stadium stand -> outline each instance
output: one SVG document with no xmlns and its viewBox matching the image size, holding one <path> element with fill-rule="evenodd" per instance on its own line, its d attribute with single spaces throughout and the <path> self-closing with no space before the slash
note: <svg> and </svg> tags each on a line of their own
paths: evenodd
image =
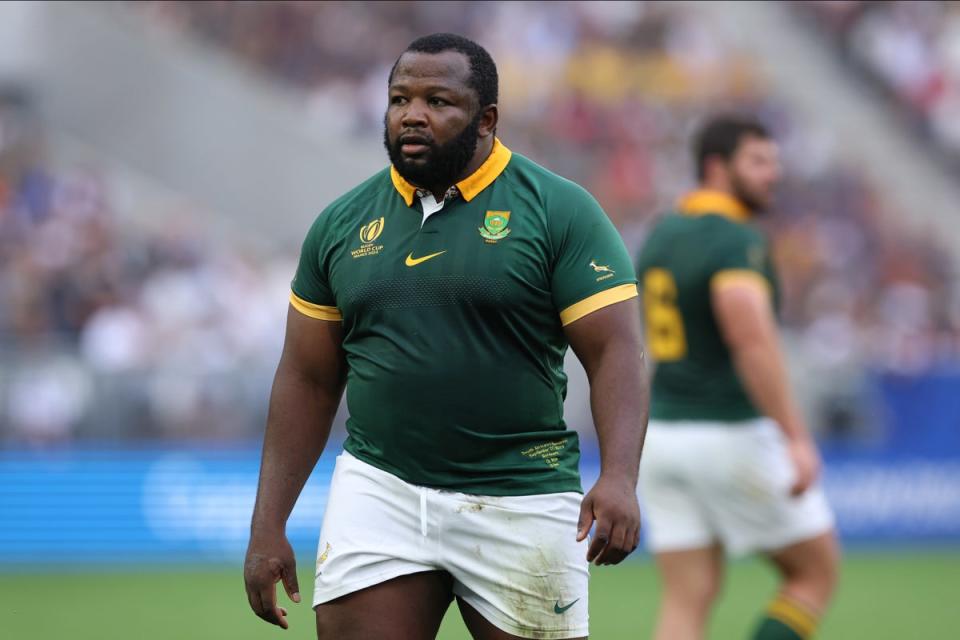
<svg viewBox="0 0 960 640">
<path fill-rule="evenodd" d="M 284 300 L 292 259 L 255 260 L 238 248 L 212 242 L 195 228 L 172 221 L 150 227 L 135 224 L 109 199 L 101 166 L 59 164 L 45 147 L 45 132 L 28 100 L 14 93 L 0 100 L 0 350 L 13 366 L 0 375 L 0 420 L 5 438 L 45 444 L 74 436 L 108 437 L 244 437 L 262 421 L 264 398 L 245 402 L 249 384 L 268 384 L 269 380 L 256 376 L 279 351 L 277 328 L 283 324 L 282 308 L 267 299 Z M 246 301 L 243 314 L 235 313 L 239 299 Z"/>
<path fill-rule="evenodd" d="M 905 122 L 927 141 L 939 148 L 955 170 L 960 170 L 960 44 L 960 6 L 952 2 L 832 2 L 794 2 L 797 11 L 813 20 L 856 74 L 867 78 L 902 116 Z"/>
<path fill-rule="evenodd" d="M 639 247 L 650 219 L 693 183 L 686 139 L 707 110 L 753 111 L 770 123 L 784 147 L 788 178 L 770 229 L 783 273 L 790 344 L 809 382 L 814 423 L 829 435 L 847 431 L 868 402 L 861 377 L 870 370 L 913 375 L 960 363 L 960 302 L 955 261 L 932 233 L 912 227 L 887 206 L 883 189 L 813 136 L 756 72 L 754 62 L 704 28 L 691 8 L 667 3 L 626 3 L 600 13 L 588 3 L 559 4 L 548 11 L 538 3 L 464 4 L 445 8 L 422 2 L 379 3 L 359 21 L 352 3 L 144 2 L 113 10 L 133 12 L 149 27 L 185 33 L 265 78 L 278 90 L 310 96 L 309 105 L 331 97 L 354 106 L 352 127 L 354 136 L 379 138 L 386 76 L 396 52 L 422 32 L 457 28 L 489 46 L 501 69 L 502 135 L 509 145 L 588 187 L 597 196 L 633 249 Z M 283 298 L 297 248 L 284 245 L 281 257 L 252 256 L 190 227 L 159 229 L 132 224 L 105 194 L 97 166 L 60 166 L 44 149 L 46 131 L 28 100 L 5 98 L 0 109 L 0 314 L 0 349 L 25 365 L 0 378 L 0 438 L 41 443 L 83 437 L 245 438 L 261 429 L 267 389 L 281 339 Z M 949 135 L 930 129 L 949 144 Z"/>
</svg>

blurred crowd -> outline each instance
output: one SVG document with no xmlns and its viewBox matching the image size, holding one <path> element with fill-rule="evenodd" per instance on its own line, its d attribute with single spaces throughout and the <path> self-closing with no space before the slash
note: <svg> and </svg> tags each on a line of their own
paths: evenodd
<svg viewBox="0 0 960 640">
<path fill-rule="evenodd" d="M 358 134 L 380 135 L 387 73 L 398 53 L 419 34 L 452 29 L 477 39 L 493 53 L 501 74 L 501 134 L 509 145 L 584 185 L 598 197 L 633 249 L 641 242 L 646 224 L 693 184 L 688 138 L 705 116 L 720 111 L 754 113 L 770 125 L 783 145 L 788 177 L 771 226 L 788 293 L 784 321 L 799 332 L 812 331 L 824 357 L 836 361 L 842 353 L 892 369 L 916 372 L 959 357 L 956 265 L 929 231 L 912 228 L 901 212 L 885 210 L 881 189 L 867 183 L 858 168 L 843 165 L 828 133 L 800 122 L 758 76 L 753 62 L 726 43 L 692 7 L 668 3 L 526 2 L 246 3 L 240 8 L 229 2 L 147 2 L 135 6 L 161 24 L 174 26 L 230 51 L 251 66 L 307 94 L 333 93 L 356 109 Z M 917 27 L 911 34 L 878 33 L 876 42 L 896 50 L 886 58 L 905 65 L 917 56 L 900 55 L 912 46 L 930 52 L 923 60 L 945 60 L 957 12 L 941 3 L 883 3 L 815 2 L 822 10 L 872 15 Z M 926 75 L 901 70 L 901 76 L 917 82 Z"/>
<path fill-rule="evenodd" d="M 501 137 L 510 146 L 587 187 L 600 200 L 634 252 L 639 249 L 651 221 L 694 184 L 688 138 L 707 115 L 719 111 L 752 113 L 769 124 L 783 145 L 787 176 L 775 214 L 767 221 L 784 281 L 786 326 L 825 423 L 832 419 L 829 409 L 860 393 L 864 370 L 884 370 L 913 375 L 960 363 L 960 308 L 956 262 L 929 232 L 911 227 L 899 212 L 886 210 L 881 192 L 854 167 L 843 165 L 828 133 L 801 123 L 758 76 L 752 62 L 720 39 L 691 7 L 669 3 L 505 3 L 163 2 L 130 3 L 151 25 L 174 29 L 226 52 L 281 87 L 304 95 L 306 105 L 326 104 L 332 98 L 353 108 L 357 136 L 380 136 L 388 71 L 398 53 L 418 35 L 440 30 L 458 31 L 486 45 L 497 61 L 501 77 Z M 44 441 L 86 434 L 115 437 L 103 425 L 139 425 L 130 435 L 181 437 L 247 437 L 261 427 L 269 383 L 282 337 L 284 298 L 296 256 L 294 252 L 268 261 L 215 243 L 186 227 L 131 228 L 119 223 L 96 169 L 54 166 L 42 151 L 42 135 L 25 105 L 9 99 L 0 114 L 0 350 L 21 359 L 16 381 L 0 373 L 0 435 Z M 137 414 L 148 417 L 138 422 L 114 419 Z"/>
<path fill-rule="evenodd" d="M 848 61 L 875 81 L 923 134 L 943 148 L 960 169 L 960 2 L 922 1 L 871 2 L 860 0 L 842 2 L 831 1 L 795 2 L 797 8 L 813 16 L 818 24 L 835 42 Z"/>
<path fill-rule="evenodd" d="M 133 224 L 113 208 L 103 170 L 95 166 L 62 165 L 45 150 L 44 133 L 27 98 L 12 94 L 0 97 L 0 362 L 0 438 L 46 443 L 77 435 L 98 438 L 163 436 L 172 438 L 243 437 L 262 427 L 264 385 L 270 384 L 262 363 L 277 357 L 292 258 L 261 260 L 209 241 L 190 225 L 171 216 L 152 225 Z"/>
</svg>

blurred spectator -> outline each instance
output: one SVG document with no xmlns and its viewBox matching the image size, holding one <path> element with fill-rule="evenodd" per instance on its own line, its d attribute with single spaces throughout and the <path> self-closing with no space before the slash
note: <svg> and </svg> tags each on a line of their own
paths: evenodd
<svg viewBox="0 0 960 640">
<path fill-rule="evenodd" d="M 284 305 L 293 258 L 285 256 L 274 262 L 255 261 L 234 249 L 226 252 L 188 227 L 180 228 L 175 220 L 165 221 L 162 231 L 121 224 L 113 212 L 98 170 L 87 167 L 60 167 L 44 152 L 42 132 L 27 101 L 0 100 L 0 131 L 9 132 L 0 146 L 0 332 L 0 350 L 9 366 L 0 371 L 0 435 L 43 444 L 79 435 L 105 437 L 157 435 L 200 438 L 213 436 L 246 437 L 262 426 L 266 394 L 248 394 L 249 381 L 264 379 L 248 369 L 265 371 L 275 363 L 282 338 Z"/>
<path fill-rule="evenodd" d="M 955 167 L 960 169 L 960 6 L 957 2 L 923 1 L 870 2 L 864 1 L 815 1 L 794 3 L 798 9 L 814 17 L 818 25 L 832 38 L 848 60 L 880 86 L 927 137 L 939 145 L 953 161 Z"/>
</svg>

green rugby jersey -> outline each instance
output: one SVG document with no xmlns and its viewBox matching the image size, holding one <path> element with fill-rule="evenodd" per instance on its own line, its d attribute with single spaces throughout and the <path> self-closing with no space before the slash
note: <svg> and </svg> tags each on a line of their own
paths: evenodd
<svg viewBox="0 0 960 640">
<path fill-rule="evenodd" d="M 582 490 L 578 473 L 579 447 L 577 433 L 566 426 L 562 413 L 567 381 L 562 362 L 568 345 L 562 327 L 600 308 L 637 296 L 634 267 L 617 231 L 597 203 L 585 190 L 511 151 L 496 140 L 491 155 L 474 174 L 457 184 L 459 196 L 447 200 L 441 210 L 425 218 L 415 189 L 390 166 L 331 204 L 316 220 L 305 239 L 291 294 L 292 305 L 307 316 L 343 322 L 343 345 L 348 361 L 347 398 L 349 414 L 345 449 L 358 458 L 414 484 L 484 495 L 523 495 Z"/>
<path fill-rule="evenodd" d="M 748 397 L 735 370 L 731 355 L 722 338 L 711 303 L 711 287 L 733 279 L 759 283 L 772 293 L 775 308 L 778 304 L 778 285 L 765 238 L 758 230 L 746 223 L 750 215 L 740 202 L 721 192 L 697 191 L 682 200 L 678 211 L 664 216 L 657 222 L 648 237 L 637 261 L 637 272 L 641 287 L 647 347 L 657 365 L 652 384 L 651 418 L 667 421 L 740 421 L 758 417 L 759 413 Z"/>
</svg>

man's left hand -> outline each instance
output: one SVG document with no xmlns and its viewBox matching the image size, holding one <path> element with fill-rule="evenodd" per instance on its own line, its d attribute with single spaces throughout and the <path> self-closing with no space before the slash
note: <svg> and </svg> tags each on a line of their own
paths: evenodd
<svg viewBox="0 0 960 640">
<path fill-rule="evenodd" d="M 596 521 L 595 532 L 587 553 L 587 561 L 598 565 L 617 564 L 639 546 L 640 526 L 640 512 L 634 486 L 627 479 L 607 478 L 601 475 L 596 484 L 584 497 L 581 506 L 577 536 L 578 542 L 586 538 L 592 523 Z"/>
</svg>

